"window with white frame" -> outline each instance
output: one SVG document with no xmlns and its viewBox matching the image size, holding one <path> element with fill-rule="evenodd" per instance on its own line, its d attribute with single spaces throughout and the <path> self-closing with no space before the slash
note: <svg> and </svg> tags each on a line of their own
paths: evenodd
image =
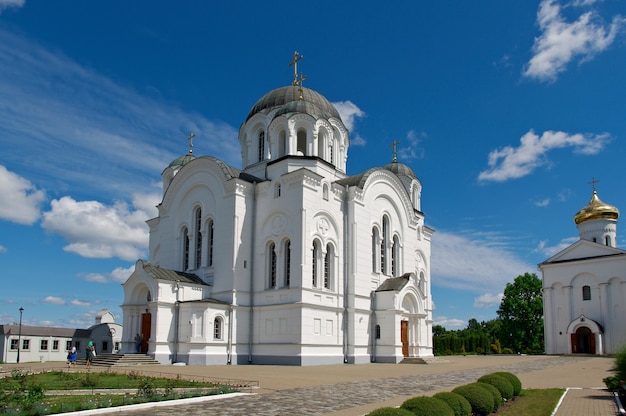
<svg viewBox="0 0 626 416">
<path fill-rule="evenodd" d="M 207 223 L 207 266 L 212 268 L 213 264 L 214 242 L 214 221 L 210 218 Z"/>
<path fill-rule="evenodd" d="M 199 269 L 201 267 L 202 253 L 202 213 L 201 208 L 197 208 L 195 212 L 195 269 Z"/>
<path fill-rule="evenodd" d="M 314 288 L 318 287 L 319 277 L 318 275 L 319 271 L 319 267 L 321 252 L 320 244 L 318 240 L 314 240 L 313 244 L 312 257 L 312 287 Z"/>
<path fill-rule="evenodd" d="M 59 349 L 59 340 L 53 340 L 52 349 L 54 351 L 58 351 Z"/>
<path fill-rule="evenodd" d="M 258 160 L 259 162 L 264 160 L 265 156 L 265 135 L 264 131 L 259 132 L 258 141 Z"/>
<path fill-rule="evenodd" d="M 11 339 L 10 342 L 10 349 L 12 350 L 16 350 L 18 349 L 19 341 L 18 339 Z"/>
<path fill-rule="evenodd" d="M 284 286 L 289 288 L 290 284 L 290 279 L 291 257 L 291 245 L 290 240 L 286 240 L 284 244 L 284 263 L 283 267 L 284 279 Z"/>
<path fill-rule="evenodd" d="M 332 289 L 333 272 L 333 268 L 334 250 L 332 245 L 328 244 L 326 248 L 326 252 L 324 258 L 324 289 Z"/>
<path fill-rule="evenodd" d="M 189 268 L 189 259 L 190 243 L 188 234 L 188 230 L 185 226 L 182 230 L 182 234 L 183 244 L 182 250 L 183 258 L 182 267 L 183 271 L 187 271 Z"/>
<path fill-rule="evenodd" d="M 268 270 L 268 277 L 269 275 L 268 284 L 269 288 L 276 288 L 277 266 L 277 258 L 275 246 L 275 243 L 271 242 L 269 246 L 268 261 L 269 259 Z"/>
<path fill-rule="evenodd" d="M 72 348 L 72 342 L 73 341 L 70 340 L 66 341 L 66 343 L 65 350 L 68 351 Z"/>
<path fill-rule="evenodd" d="M 223 321 L 221 317 L 217 317 L 214 319 L 213 332 L 214 330 L 213 335 L 215 340 L 221 340 L 223 335 Z"/>
<path fill-rule="evenodd" d="M 48 349 L 48 340 L 43 339 L 41 340 L 40 341 L 40 350 L 43 351 L 47 351 Z"/>
<path fill-rule="evenodd" d="M 22 342 L 22 350 L 29 350 L 30 348 L 30 339 L 23 339 Z"/>
</svg>

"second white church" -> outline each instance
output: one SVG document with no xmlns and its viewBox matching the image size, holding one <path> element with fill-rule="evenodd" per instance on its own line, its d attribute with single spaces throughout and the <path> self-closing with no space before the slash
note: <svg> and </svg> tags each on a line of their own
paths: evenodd
<svg viewBox="0 0 626 416">
<path fill-rule="evenodd" d="M 425 225 L 421 204 L 422 185 L 412 169 L 398 161 L 351 176 L 346 175 L 349 135 L 336 108 L 325 97 L 294 80 L 293 84 L 269 92 L 253 105 L 239 131 L 243 170 L 236 169 L 212 156 L 194 156 L 190 145 L 189 153 L 173 161 L 162 173 L 163 193 L 157 217 L 148 221 L 150 232 L 150 261 L 139 260 L 132 275 L 123 285 L 124 352 L 136 351 L 135 334 L 143 335 L 141 349 L 162 363 L 182 362 L 193 365 L 234 364 L 270 364 L 307 365 L 382 362 L 398 363 L 406 357 L 432 357 L 431 228 Z"/>
</svg>

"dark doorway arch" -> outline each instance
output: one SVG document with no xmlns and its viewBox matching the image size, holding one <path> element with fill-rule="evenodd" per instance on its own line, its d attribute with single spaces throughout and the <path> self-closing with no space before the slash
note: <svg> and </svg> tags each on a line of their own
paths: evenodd
<svg viewBox="0 0 626 416">
<path fill-rule="evenodd" d="M 572 353 L 589 354 L 596 354 L 595 336 L 591 330 L 591 329 L 585 326 L 582 326 L 577 329 L 575 333 L 571 334 L 571 343 Z"/>
</svg>

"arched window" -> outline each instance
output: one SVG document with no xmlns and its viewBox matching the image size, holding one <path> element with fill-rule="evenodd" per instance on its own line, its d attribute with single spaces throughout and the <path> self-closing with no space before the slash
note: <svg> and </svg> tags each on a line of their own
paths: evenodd
<svg viewBox="0 0 626 416">
<path fill-rule="evenodd" d="M 182 248 L 183 256 L 182 267 L 183 271 L 187 271 L 189 268 L 189 258 L 190 244 L 187 227 L 184 227 L 182 231 L 183 246 Z"/>
<path fill-rule="evenodd" d="M 326 135 L 321 129 L 318 134 L 318 139 L 317 137 L 318 143 L 317 156 L 325 160 L 326 160 L 325 153 L 325 149 Z"/>
<path fill-rule="evenodd" d="M 277 264 L 276 263 L 277 259 L 275 247 L 275 244 L 272 242 L 269 247 L 269 269 L 268 271 L 269 279 L 268 283 L 270 288 L 276 288 L 276 268 Z"/>
<path fill-rule="evenodd" d="M 332 285 L 333 271 L 333 261 L 334 255 L 333 248 L 329 243 L 326 248 L 326 253 L 324 257 L 324 289 L 331 289 Z"/>
<path fill-rule="evenodd" d="M 387 243 L 389 240 L 389 220 L 387 216 L 384 216 L 382 223 L 382 232 L 380 248 L 380 259 L 381 257 L 380 265 L 380 269 L 381 273 L 386 274 L 388 273 L 387 267 Z"/>
<path fill-rule="evenodd" d="M 323 199 L 325 200 L 329 200 L 329 186 L 328 184 L 324 184 L 322 189 L 323 191 Z"/>
<path fill-rule="evenodd" d="M 264 160 L 265 156 L 265 135 L 264 131 L 259 132 L 258 145 L 258 160 L 259 162 Z"/>
<path fill-rule="evenodd" d="M 278 156 L 281 157 L 286 155 L 287 153 L 287 144 L 286 133 L 283 129 L 279 134 L 279 143 Z"/>
<path fill-rule="evenodd" d="M 381 337 L 381 330 L 380 325 L 376 325 L 375 328 L 375 337 L 376 339 L 380 339 Z"/>
<path fill-rule="evenodd" d="M 380 245 L 379 247 L 379 237 L 378 230 L 375 226 L 372 229 L 372 272 L 375 273 L 378 271 L 377 265 L 377 261 L 379 252 Z"/>
<path fill-rule="evenodd" d="M 305 155 L 307 154 L 306 149 L 306 131 L 300 129 L 297 133 L 297 149 L 298 155 Z"/>
<path fill-rule="evenodd" d="M 277 182 L 274 187 L 274 197 L 277 198 L 281 196 L 281 184 L 278 182 Z"/>
<path fill-rule="evenodd" d="M 201 208 L 198 208 L 195 213 L 195 269 L 199 269 L 201 267 L 202 253 L 202 234 L 201 230 L 202 226 L 202 217 Z"/>
<path fill-rule="evenodd" d="M 612 246 L 611 238 L 608 234 L 606 237 L 605 235 L 605 245 L 608 246 Z"/>
<path fill-rule="evenodd" d="M 328 162 L 334 165 L 335 164 L 334 159 L 334 145 L 333 141 L 330 141 L 328 145 Z"/>
<path fill-rule="evenodd" d="M 391 265 L 392 271 L 392 276 L 394 277 L 398 277 L 399 268 L 399 248 L 400 246 L 399 241 L 397 236 L 394 236 L 393 240 L 392 251 Z"/>
<path fill-rule="evenodd" d="M 313 243 L 312 260 L 312 285 L 314 288 L 318 286 L 318 274 L 319 258 L 321 254 L 319 243 L 316 239 Z"/>
<path fill-rule="evenodd" d="M 291 247 L 290 240 L 287 240 L 284 245 L 284 286 L 289 288 L 290 284 L 290 274 L 291 252 Z"/>
<path fill-rule="evenodd" d="M 213 220 L 209 220 L 207 224 L 207 266 L 212 268 L 213 264 L 214 241 L 214 224 Z"/>
<path fill-rule="evenodd" d="M 215 340 L 221 340 L 223 335 L 223 321 L 221 317 L 217 317 L 214 319 L 213 328 L 213 335 Z"/>
<path fill-rule="evenodd" d="M 591 290 L 590 286 L 586 285 L 582 287 L 582 296 L 583 300 L 591 300 Z"/>
</svg>

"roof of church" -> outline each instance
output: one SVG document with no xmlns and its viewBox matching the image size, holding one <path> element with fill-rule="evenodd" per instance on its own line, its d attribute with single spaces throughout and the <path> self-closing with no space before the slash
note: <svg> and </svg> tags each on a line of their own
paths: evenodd
<svg viewBox="0 0 626 416">
<path fill-rule="evenodd" d="M 174 169 L 179 168 L 185 165 L 196 158 L 195 157 L 192 153 L 187 153 L 186 155 L 179 157 L 172 161 L 169 165 L 169 167 Z"/>
<path fill-rule="evenodd" d="M 292 85 L 273 90 L 266 94 L 260 99 L 256 103 L 251 109 L 246 119 L 246 121 L 258 113 L 268 114 L 272 110 L 278 109 L 276 116 L 292 113 L 305 113 L 310 115 L 317 119 L 321 117 L 328 119 L 332 117 L 342 120 L 339 113 L 335 107 L 322 95 L 311 89 Z"/>
<path fill-rule="evenodd" d="M 192 283 L 196 284 L 207 285 L 205 282 L 196 275 L 192 273 L 182 272 L 174 270 L 166 269 L 156 266 L 155 266 L 148 262 L 143 260 L 139 260 L 142 264 L 143 270 L 154 278 L 160 280 L 179 281 L 185 283 Z"/>
<path fill-rule="evenodd" d="M 407 165 L 396 161 L 394 161 L 384 166 L 384 168 L 394 173 L 398 176 L 405 176 L 409 177 L 413 179 L 417 179 L 417 177 L 413 170 Z"/>
<path fill-rule="evenodd" d="M 412 273 L 406 273 L 399 277 L 389 278 L 384 281 L 376 290 L 376 292 L 389 291 L 398 291 L 405 287 L 409 280 Z"/>
<path fill-rule="evenodd" d="M 614 206 L 607 204 L 600 200 L 595 189 L 591 199 L 587 205 L 576 213 L 574 217 L 575 224 L 579 224 L 589 220 L 606 218 L 607 219 L 617 219 L 619 216 L 619 210 Z"/>
</svg>

